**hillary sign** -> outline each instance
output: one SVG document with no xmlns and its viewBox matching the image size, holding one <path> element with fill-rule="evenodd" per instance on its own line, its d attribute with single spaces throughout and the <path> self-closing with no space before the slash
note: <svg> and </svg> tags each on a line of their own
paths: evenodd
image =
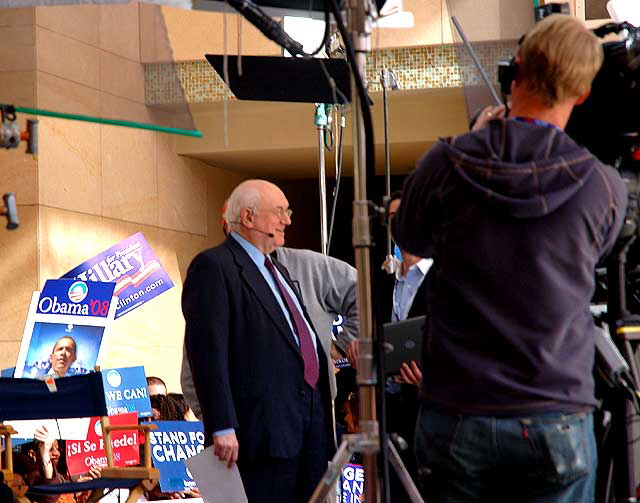
<svg viewBox="0 0 640 503">
<path fill-rule="evenodd" d="M 115 283 L 114 295 L 119 298 L 115 319 L 133 310 L 174 286 L 170 278 L 142 234 L 139 232 L 126 239 L 81 264 L 65 274 L 63 278 L 73 278 L 83 281 L 95 281 Z"/>
</svg>

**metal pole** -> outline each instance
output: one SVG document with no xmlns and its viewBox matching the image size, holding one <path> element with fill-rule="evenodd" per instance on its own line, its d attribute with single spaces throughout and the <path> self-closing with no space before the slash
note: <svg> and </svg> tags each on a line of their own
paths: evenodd
<svg viewBox="0 0 640 503">
<path fill-rule="evenodd" d="M 497 106 L 498 105 L 503 105 L 502 100 L 498 96 L 490 80 L 471 45 L 464 33 L 456 17 L 451 15 L 451 20 L 459 34 L 473 62 L 480 74 L 482 79 L 489 90 Z"/>
<path fill-rule="evenodd" d="M 354 78 L 352 76 L 352 106 L 354 177 L 353 242 L 358 279 L 358 292 L 357 299 L 359 318 L 360 357 L 358 363 L 358 381 L 360 397 L 360 419 L 359 424 L 361 433 L 372 438 L 378 438 L 378 424 L 376 418 L 375 371 L 373 363 L 372 313 L 370 262 L 369 248 L 371 243 L 369 216 L 369 206 L 367 201 L 365 135 L 361 107 Z M 366 54 L 370 49 L 369 30 L 365 0 L 348 0 L 348 24 L 351 38 L 356 57 L 356 64 L 361 76 L 366 79 Z M 380 501 L 380 490 L 378 481 L 377 454 L 363 453 L 363 462 L 365 473 L 365 495 L 368 503 L 376 503 Z"/>
<path fill-rule="evenodd" d="M 387 90 L 390 83 L 389 72 L 387 69 L 382 69 L 381 72 L 381 79 L 380 79 L 383 91 L 384 130 L 385 162 L 385 189 L 387 200 L 389 200 L 391 191 L 390 168 L 390 151 L 388 133 L 388 101 Z M 387 257 L 391 255 L 392 251 L 391 243 L 392 243 L 390 226 L 387 229 Z"/>
<path fill-rule="evenodd" d="M 316 125 L 318 133 L 318 161 L 319 171 L 318 175 L 319 183 L 320 211 L 320 229 L 321 251 L 325 256 L 328 252 L 327 221 L 326 175 L 325 153 L 324 144 L 324 139 L 325 129 L 327 125 L 327 118 L 325 104 L 316 104 L 315 119 L 314 121 Z"/>
</svg>

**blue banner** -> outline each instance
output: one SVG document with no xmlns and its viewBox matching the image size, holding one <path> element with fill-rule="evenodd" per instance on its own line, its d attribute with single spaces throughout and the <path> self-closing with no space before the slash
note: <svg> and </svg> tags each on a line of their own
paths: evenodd
<svg viewBox="0 0 640 503">
<path fill-rule="evenodd" d="M 184 461 L 204 450 L 204 436 L 202 423 L 189 421 L 159 421 L 150 423 L 158 425 L 158 429 L 150 432 L 150 440 L 152 451 L 153 464 L 160 472 L 160 486 L 163 492 L 179 492 L 194 489 L 196 484 L 186 466 Z"/>
<path fill-rule="evenodd" d="M 353 464 L 347 464 L 343 466 L 340 491 L 340 503 L 362 503 L 364 501 L 364 466 Z"/>
<path fill-rule="evenodd" d="M 143 366 L 134 367 L 102 370 L 102 376 L 108 415 L 110 416 L 132 412 L 137 412 L 139 418 L 152 417 L 151 405 L 146 382 L 146 377 Z"/>
<path fill-rule="evenodd" d="M 115 295 L 119 300 L 115 316 L 116 319 L 125 314 L 139 307 L 174 286 L 168 274 L 161 265 L 157 257 L 145 239 L 142 233 L 138 232 L 81 264 L 62 276 L 62 277 L 96 281 L 113 282 L 115 286 Z"/>
<path fill-rule="evenodd" d="M 107 318 L 111 301 L 116 286 L 112 283 L 107 283 L 91 281 L 81 281 L 70 279 L 60 279 L 56 280 L 47 280 L 38 300 L 36 314 L 69 315 L 77 316 Z"/>
</svg>

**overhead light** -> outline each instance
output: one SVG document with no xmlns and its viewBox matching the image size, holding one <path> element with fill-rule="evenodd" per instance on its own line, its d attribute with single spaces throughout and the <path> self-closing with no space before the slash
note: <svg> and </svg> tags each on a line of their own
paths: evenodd
<svg viewBox="0 0 640 503">
<path fill-rule="evenodd" d="M 610 0 L 607 4 L 607 10 L 612 18 L 616 22 L 621 22 L 626 21 L 637 27 L 640 27 L 640 2 L 637 0 Z"/>
<path fill-rule="evenodd" d="M 380 17 L 374 24 L 377 28 L 395 28 L 404 29 L 413 28 L 415 25 L 415 21 L 414 17 L 412 13 L 408 11 L 398 12 L 384 17 Z"/>
<path fill-rule="evenodd" d="M 316 50 L 322 42 L 325 29 L 325 22 L 321 20 L 303 17 L 291 16 L 284 16 L 283 21 L 283 28 L 286 33 L 296 41 L 303 45 L 304 51 L 309 54 Z M 291 55 L 285 50 L 285 57 Z M 320 58 L 325 56 L 323 54 L 319 54 Z"/>
</svg>

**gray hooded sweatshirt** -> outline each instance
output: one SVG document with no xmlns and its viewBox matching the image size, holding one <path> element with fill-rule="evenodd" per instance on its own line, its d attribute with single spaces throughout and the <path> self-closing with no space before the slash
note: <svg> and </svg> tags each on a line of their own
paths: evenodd
<svg viewBox="0 0 640 503">
<path fill-rule="evenodd" d="M 511 120 L 493 120 L 482 130 L 439 141 L 419 162 L 405 184 L 402 204 L 394 222 L 394 235 L 400 247 L 413 254 L 434 257 L 428 299 L 429 323 L 425 330 L 423 392 L 428 403 L 448 413 L 510 416 L 552 412 L 571 412 L 595 405 L 592 371 L 594 360 L 594 324 L 588 307 L 595 288 L 594 269 L 599 260 L 611 250 L 622 224 L 626 208 L 626 189 L 618 172 L 600 161 L 556 127 Z"/>
</svg>

